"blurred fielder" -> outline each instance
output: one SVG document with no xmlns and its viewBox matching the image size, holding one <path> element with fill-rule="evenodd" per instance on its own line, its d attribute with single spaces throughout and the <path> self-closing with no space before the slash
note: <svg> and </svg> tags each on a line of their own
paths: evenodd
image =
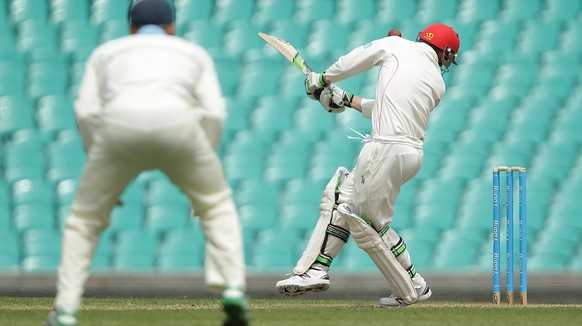
<svg viewBox="0 0 582 326">
<path fill-rule="evenodd" d="M 248 307 L 240 221 L 216 151 L 226 115 L 225 105 L 212 58 L 203 48 L 175 37 L 174 12 L 166 0 L 140 0 L 133 3 L 129 11 L 130 35 L 99 46 L 89 58 L 75 106 L 78 124 L 88 155 L 88 159 L 80 178 L 78 191 L 64 230 L 61 262 L 59 267 L 55 308 L 49 315 L 46 325 L 76 325 L 78 312 L 92 260 L 101 231 L 109 225 L 111 210 L 130 181 L 143 170 L 160 169 L 186 194 L 200 219 L 206 239 L 206 281 L 213 289 L 222 290 L 223 306 L 227 316 L 225 325 L 248 325 Z"/>
<path fill-rule="evenodd" d="M 372 122 L 372 135 L 362 135 L 363 146 L 354 169 L 350 172 L 345 167 L 339 167 L 324 190 L 320 208 L 320 216 L 306 249 L 294 269 L 292 277 L 278 282 L 276 286 L 279 292 L 286 295 L 296 295 L 327 290 L 330 285 L 328 271 L 331 263 L 351 235 L 360 248 L 366 251 L 388 282 L 393 292 L 391 296 L 380 299 L 380 306 L 387 307 L 405 306 L 428 299 L 432 293 L 426 281 L 415 269 L 403 239 L 390 226 L 393 217 L 395 201 L 402 185 L 418 173 L 422 163 L 425 132 L 430 113 L 438 104 L 446 91 L 442 74 L 448 71 L 450 65 L 455 64 L 460 42 L 458 35 L 451 27 L 441 24 L 432 24 L 419 33 L 416 43 L 400 37 L 395 32 L 384 38 L 373 41 L 355 49 L 342 57 L 321 74 L 309 73 L 305 81 L 306 92 L 310 98 L 319 100 L 326 111 L 337 113 L 344 112 L 345 105 L 359 111 Z M 356 96 L 331 84 L 369 70 L 375 66 L 380 67 L 376 88 L 375 99 L 367 99 Z"/>
</svg>

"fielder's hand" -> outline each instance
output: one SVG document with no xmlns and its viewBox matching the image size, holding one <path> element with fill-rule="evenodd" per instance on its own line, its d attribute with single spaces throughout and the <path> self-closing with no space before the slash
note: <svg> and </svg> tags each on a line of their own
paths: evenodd
<svg viewBox="0 0 582 326">
<path fill-rule="evenodd" d="M 349 106 L 353 98 L 353 94 L 342 89 L 334 85 L 329 85 L 331 86 L 324 87 L 321 92 L 319 100 L 325 110 L 331 113 L 340 113 L 345 110 L 345 106 Z"/>
<path fill-rule="evenodd" d="M 323 78 L 323 74 L 313 73 L 315 72 L 308 73 L 304 82 L 305 86 L 306 93 L 308 97 L 314 100 L 319 100 L 320 93 L 325 86 L 327 86 Z"/>
</svg>

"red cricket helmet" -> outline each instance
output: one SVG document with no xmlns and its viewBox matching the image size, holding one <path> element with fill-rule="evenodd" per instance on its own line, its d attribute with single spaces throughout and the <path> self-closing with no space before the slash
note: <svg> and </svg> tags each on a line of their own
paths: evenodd
<svg viewBox="0 0 582 326">
<path fill-rule="evenodd" d="M 423 41 L 439 49 L 443 50 L 444 53 L 442 63 L 447 68 L 452 63 L 457 65 L 456 58 L 460 45 L 460 38 L 453 28 L 444 24 L 437 23 L 435 24 L 431 24 L 418 34 L 418 39 Z"/>
</svg>

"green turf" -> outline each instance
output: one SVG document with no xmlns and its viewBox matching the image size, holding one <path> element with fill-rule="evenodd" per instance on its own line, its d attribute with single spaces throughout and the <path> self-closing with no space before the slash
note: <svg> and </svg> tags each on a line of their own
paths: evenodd
<svg viewBox="0 0 582 326">
<path fill-rule="evenodd" d="M 582 315 L 582 305 L 538 305 L 532 304 L 526 307 L 501 305 L 497 306 L 487 303 L 432 302 L 420 303 L 406 308 L 392 309 L 377 308 L 376 301 L 334 300 L 309 300 L 301 298 L 286 300 L 253 300 L 251 304 L 253 320 L 253 325 L 363 325 L 367 326 L 378 325 L 553 325 L 579 325 Z M 84 326 L 95 325 L 106 325 L 110 326 L 123 325 L 220 325 L 223 316 L 217 299 L 153 299 L 119 298 L 87 298 L 84 302 L 83 310 L 80 315 L 80 324 Z M 52 298 L 0 297 L 0 325 L 41 325 L 52 304 Z"/>
</svg>

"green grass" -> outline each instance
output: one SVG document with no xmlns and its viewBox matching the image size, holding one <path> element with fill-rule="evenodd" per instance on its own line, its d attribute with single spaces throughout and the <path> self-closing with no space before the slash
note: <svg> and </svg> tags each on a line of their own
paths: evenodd
<svg viewBox="0 0 582 326">
<path fill-rule="evenodd" d="M 264 299 L 251 301 L 253 325 L 343 325 L 391 325 L 495 325 L 579 325 L 582 315 L 582 305 L 541 305 L 531 304 L 527 307 L 502 305 L 498 307 L 488 303 L 433 302 L 420 303 L 406 308 L 392 309 L 382 309 L 377 307 L 376 301 L 336 300 L 308 300 L 300 298 L 275 300 Z M 88 298 L 84 302 L 83 309 L 80 315 L 80 324 L 84 326 L 95 325 L 106 325 L 110 326 L 123 325 L 220 325 L 223 317 L 218 299 L 89 298 Z M 12 297 L 0 297 L 0 325 L 41 325 L 52 305 L 53 298 Z"/>
</svg>

